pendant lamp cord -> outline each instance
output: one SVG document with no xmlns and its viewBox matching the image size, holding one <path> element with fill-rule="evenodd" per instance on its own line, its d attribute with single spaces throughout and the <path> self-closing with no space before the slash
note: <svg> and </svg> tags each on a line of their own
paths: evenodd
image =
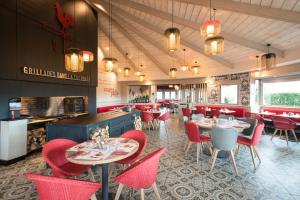
<svg viewBox="0 0 300 200">
<path fill-rule="evenodd" d="M 173 29 L 174 16 L 174 1 L 172 0 L 172 27 Z"/>
<path fill-rule="evenodd" d="M 186 59 L 185 54 L 186 49 L 183 49 L 184 53 L 184 64 L 186 67 L 186 60 L 185 57 Z"/>
<path fill-rule="evenodd" d="M 212 11 L 211 6 L 212 8 L 212 4 L 211 0 L 210 1 L 210 20 L 212 20 L 212 14 L 211 9 Z"/>
<path fill-rule="evenodd" d="M 110 51 L 109 52 L 111 58 L 112 56 L 112 49 L 111 45 L 112 35 L 112 7 L 111 0 L 109 2 L 109 33 L 110 31 L 109 40 L 109 47 Z"/>
</svg>

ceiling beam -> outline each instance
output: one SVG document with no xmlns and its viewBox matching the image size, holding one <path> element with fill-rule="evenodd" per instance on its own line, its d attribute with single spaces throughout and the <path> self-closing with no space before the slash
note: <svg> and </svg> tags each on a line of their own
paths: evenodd
<svg viewBox="0 0 300 200">
<path fill-rule="evenodd" d="M 138 68 L 132 60 L 127 56 L 126 55 L 127 52 L 126 52 L 118 45 L 116 41 L 112 38 L 111 41 L 113 44 L 117 49 L 125 58 L 126 60 L 132 68 L 136 71 L 140 70 Z M 109 36 L 108 32 L 102 27 L 101 30 L 108 39 L 108 40 L 110 39 Z"/>
<path fill-rule="evenodd" d="M 117 8 L 118 7 L 113 6 L 113 9 L 115 12 L 116 13 L 122 17 L 124 17 L 127 19 L 129 19 L 134 22 L 139 24 L 144 27 L 145 27 L 150 30 L 157 33 L 158 34 L 163 34 L 164 32 L 165 31 L 161 29 L 146 21 L 140 19 L 133 15 L 126 12 L 121 9 Z M 207 58 L 216 62 L 226 67 L 230 68 L 234 68 L 234 64 L 220 57 L 214 56 L 209 56 L 205 54 L 203 48 L 194 44 L 193 44 L 182 38 L 181 39 L 181 43 L 185 46 L 191 49 L 196 52 L 201 54 L 203 56 L 207 57 Z M 102 7 L 104 4 L 106 3 L 102 3 Z"/>
<path fill-rule="evenodd" d="M 212 7 L 217 9 L 229 11 L 244 14 L 260 17 L 276 20 L 288 22 L 293 23 L 300 24 L 300 12 L 298 12 L 287 10 L 276 8 L 271 8 L 264 6 L 245 3 L 233 1 L 223 0 L 213 0 L 212 3 Z M 184 2 L 190 4 L 191 4 L 208 7 L 210 6 L 209 0 L 181 0 L 179 1 Z"/>
<path fill-rule="evenodd" d="M 149 59 L 157 66 L 159 70 L 163 72 L 164 74 L 169 75 L 169 70 L 165 69 L 159 61 L 143 46 L 133 37 L 130 34 L 127 30 L 122 27 L 119 23 L 114 20 L 112 20 L 112 22 L 119 31 L 133 44 L 145 54 L 148 58 Z M 109 15 L 101 10 L 100 9 L 100 13 L 107 18 L 109 17 Z"/>
<path fill-rule="evenodd" d="M 130 0 L 126 1 L 122 0 L 114 0 L 113 3 L 116 3 L 130 8 L 135 9 L 153 16 L 169 21 L 171 21 L 172 17 L 172 15 L 166 12 L 163 12 L 160 10 L 143 5 L 144 4 L 134 2 Z M 268 52 L 268 48 L 266 44 L 261 44 L 254 41 L 250 40 L 222 31 L 222 36 L 224 36 L 226 40 L 240 45 L 243 46 L 263 52 Z M 198 32 L 199 32 L 199 24 L 185 19 L 180 17 L 174 16 L 174 22 L 183 26 L 188 27 Z M 280 57 L 284 57 L 284 51 L 272 47 L 271 46 L 270 51 L 275 53 Z M 100 1 L 104 2 L 104 0 Z"/>
</svg>

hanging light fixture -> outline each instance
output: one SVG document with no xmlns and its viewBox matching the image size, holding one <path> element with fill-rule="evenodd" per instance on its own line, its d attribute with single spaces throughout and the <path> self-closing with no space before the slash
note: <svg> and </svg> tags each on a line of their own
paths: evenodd
<svg viewBox="0 0 300 200">
<path fill-rule="evenodd" d="M 216 9 L 212 9 L 214 10 L 213 19 L 212 16 L 212 11 L 211 0 L 210 1 L 210 19 L 206 21 L 201 25 L 200 30 L 202 36 L 206 38 L 210 37 L 214 37 L 218 35 L 221 31 L 221 25 L 220 21 L 216 20 L 215 19 L 215 13 Z"/>
<path fill-rule="evenodd" d="M 83 51 L 82 50 L 83 58 L 84 62 L 92 62 L 94 60 L 94 56 L 92 52 L 90 51 L 85 51 L 87 50 Z"/>
<path fill-rule="evenodd" d="M 188 65 L 186 65 L 186 61 L 185 56 L 186 49 L 183 49 L 184 55 L 184 62 L 182 66 L 181 67 L 181 71 L 185 72 L 186 71 L 188 70 Z"/>
<path fill-rule="evenodd" d="M 204 50 L 207 55 L 216 55 L 220 54 L 224 52 L 224 38 L 221 36 L 217 36 L 215 37 L 207 38 L 205 41 L 205 46 Z"/>
<path fill-rule="evenodd" d="M 175 85 L 174 88 L 175 90 L 179 90 L 179 85 Z"/>
<path fill-rule="evenodd" d="M 141 74 L 141 72 L 140 71 L 136 71 L 135 75 L 136 74 L 138 76 L 142 75 Z"/>
<path fill-rule="evenodd" d="M 194 75 L 198 75 L 200 72 L 200 67 L 197 63 L 197 61 L 195 61 L 195 65 L 191 67 L 191 70 Z"/>
<path fill-rule="evenodd" d="M 177 69 L 175 68 L 170 68 L 169 74 L 171 78 L 176 78 Z"/>
<path fill-rule="evenodd" d="M 84 69 L 84 63 L 83 54 L 81 50 L 77 48 L 70 48 L 65 51 L 65 68 L 67 71 L 74 72 L 82 72 Z M 76 12 L 75 8 L 76 10 L 75 2 L 74 5 L 74 20 L 75 18 Z M 75 33 L 75 39 L 76 37 L 76 31 Z M 75 20 L 74 23 L 75 25 Z"/>
<path fill-rule="evenodd" d="M 259 67 L 259 57 L 260 56 L 256 55 L 256 69 L 259 71 L 261 71 L 261 67 Z"/>
<path fill-rule="evenodd" d="M 173 85 L 169 85 L 169 88 L 173 88 L 174 86 Z"/>
<path fill-rule="evenodd" d="M 267 44 L 268 49 L 268 53 L 261 56 L 261 66 L 263 69 L 270 70 L 272 68 L 276 67 L 276 54 L 274 53 L 270 53 L 270 48 L 271 44 Z"/>
<path fill-rule="evenodd" d="M 173 0 L 172 1 L 172 27 L 165 30 L 164 35 L 164 44 L 166 49 L 170 51 L 176 51 L 179 47 L 180 49 L 180 30 L 177 28 L 173 26 L 174 18 L 174 4 Z"/>
<path fill-rule="evenodd" d="M 111 72 L 115 69 L 116 69 L 118 65 L 118 61 L 117 59 L 112 57 L 112 48 L 111 44 L 112 36 L 112 7 L 111 0 L 109 0 L 109 57 L 106 57 L 102 59 L 102 63 L 104 67 L 106 72 Z"/>
<path fill-rule="evenodd" d="M 124 68 L 124 76 L 127 77 L 129 76 L 130 68 L 126 68 L 128 67 Z"/>
<path fill-rule="evenodd" d="M 145 80 L 145 75 L 139 75 L 139 81 L 141 81 L 141 82 Z"/>
</svg>

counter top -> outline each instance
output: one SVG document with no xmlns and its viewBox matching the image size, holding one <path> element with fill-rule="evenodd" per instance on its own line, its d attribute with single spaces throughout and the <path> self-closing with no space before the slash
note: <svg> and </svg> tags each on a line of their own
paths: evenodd
<svg viewBox="0 0 300 200">
<path fill-rule="evenodd" d="M 82 117 L 79 117 L 72 119 L 59 120 L 59 121 L 52 123 L 52 125 L 75 125 L 84 126 L 92 124 L 99 122 L 108 120 L 119 117 L 124 116 L 131 113 L 129 113 L 124 111 L 109 111 L 111 112 L 102 113 L 95 115 L 90 115 Z"/>
</svg>

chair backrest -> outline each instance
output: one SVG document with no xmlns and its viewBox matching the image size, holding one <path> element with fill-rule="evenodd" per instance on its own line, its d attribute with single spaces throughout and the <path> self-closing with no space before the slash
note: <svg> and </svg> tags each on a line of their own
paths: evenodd
<svg viewBox="0 0 300 200">
<path fill-rule="evenodd" d="M 263 132 L 264 128 L 265 125 L 260 123 L 258 123 L 258 124 L 255 128 L 253 135 L 251 139 L 251 145 L 255 146 L 256 145 L 259 143 L 261 136 Z"/>
<path fill-rule="evenodd" d="M 280 116 L 272 116 L 271 118 L 274 124 L 275 129 L 295 129 L 297 126 L 295 122 L 286 117 Z"/>
<path fill-rule="evenodd" d="M 195 142 L 199 141 L 200 135 L 201 134 L 198 126 L 196 123 L 190 121 L 186 121 L 185 123 L 184 121 L 186 133 L 188 137 L 189 140 L 193 142 Z"/>
<path fill-rule="evenodd" d="M 34 182 L 36 186 L 39 200 L 89 200 L 94 193 L 100 188 L 101 188 L 101 184 L 99 183 L 83 181 L 70 179 L 61 178 L 42 175 L 28 173 L 24 176 Z"/>
<path fill-rule="evenodd" d="M 247 112 L 245 113 L 245 117 L 250 118 L 257 119 L 258 121 L 258 123 L 264 123 L 264 119 L 259 115 L 255 113 Z"/>
<path fill-rule="evenodd" d="M 154 118 L 153 114 L 151 112 L 143 111 L 142 110 L 141 115 L 142 121 L 147 122 L 152 121 Z"/>
<path fill-rule="evenodd" d="M 253 135 L 258 124 L 258 120 L 254 118 L 238 118 L 238 120 L 246 122 L 250 124 L 250 127 L 245 129 L 242 131 L 242 135 L 249 136 L 253 136 Z"/>
<path fill-rule="evenodd" d="M 190 117 L 191 115 L 191 110 L 188 108 L 182 108 L 182 110 L 183 116 Z"/>
<path fill-rule="evenodd" d="M 166 148 L 161 148 L 149 154 L 145 157 L 128 168 L 124 171 L 119 174 L 115 179 L 116 182 L 126 185 L 128 187 L 136 189 L 148 188 L 149 187 L 154 183 L 157 177 L 157 174 L 159 162 L 161 156 L 166 150 Z"/>
<path fill-rule="evenodd" d="M 60 166 L 65 165 L 63 164 L 68 163 L 68 161 L 65 156 L 65 153 L 67 149 L 75 145 L 79 143 L 77 143 L 71 140 L 65 139 L 55 139 L 46 143 L 43 148 L 42 153 L 43 157 L 47 163 L 51 168 L 54 176 L 60 177 L 64 177 L 65 175 L 61 169 L 60 170 Z"/>
<path fill-rule="evenodd" d="M 205 116 L 206 116 L 206 111 L 204 107 L 196 107 L 196 114 L 201 114 Z"/>
<path fill-rule="evenodd" d="M 130 130 L 121 135 L 122 138 L 125 138 L 132 139 L 138 142 L 139 143 L 139 147 L 137 152 L 130 156 L 131 157 L 126 158 L 126 160 L 131 160 L 129 161 L 134 162 L 140 158 L 140 157 L 143 153 L 146 147 L 147 143 L 147 138 L 145 132 L 140 130 Z"/>
<path fill-rule="evenodd" d="M 212 142 L 214 147 L 220 150 L 228 151 L 232 150 L 236 145 L 237 143 L 238 131 L 232 128 L 223 128 L 213 127 L 212 130 Z"/>
<path fill-rule="evenodd" d="M 218 109 L 211 109 L 212 118 L 213 117 L 217 117 L 217 119 L 220 115 L 220 110 Z"/>
<path fill-rule="evenodd" d="M 170 112 L 168 111 L 164 113 L 160 116 L 159 117 L 158 119 L 163 121 L 167 121 L 170 117 Z"/>
</svg>

